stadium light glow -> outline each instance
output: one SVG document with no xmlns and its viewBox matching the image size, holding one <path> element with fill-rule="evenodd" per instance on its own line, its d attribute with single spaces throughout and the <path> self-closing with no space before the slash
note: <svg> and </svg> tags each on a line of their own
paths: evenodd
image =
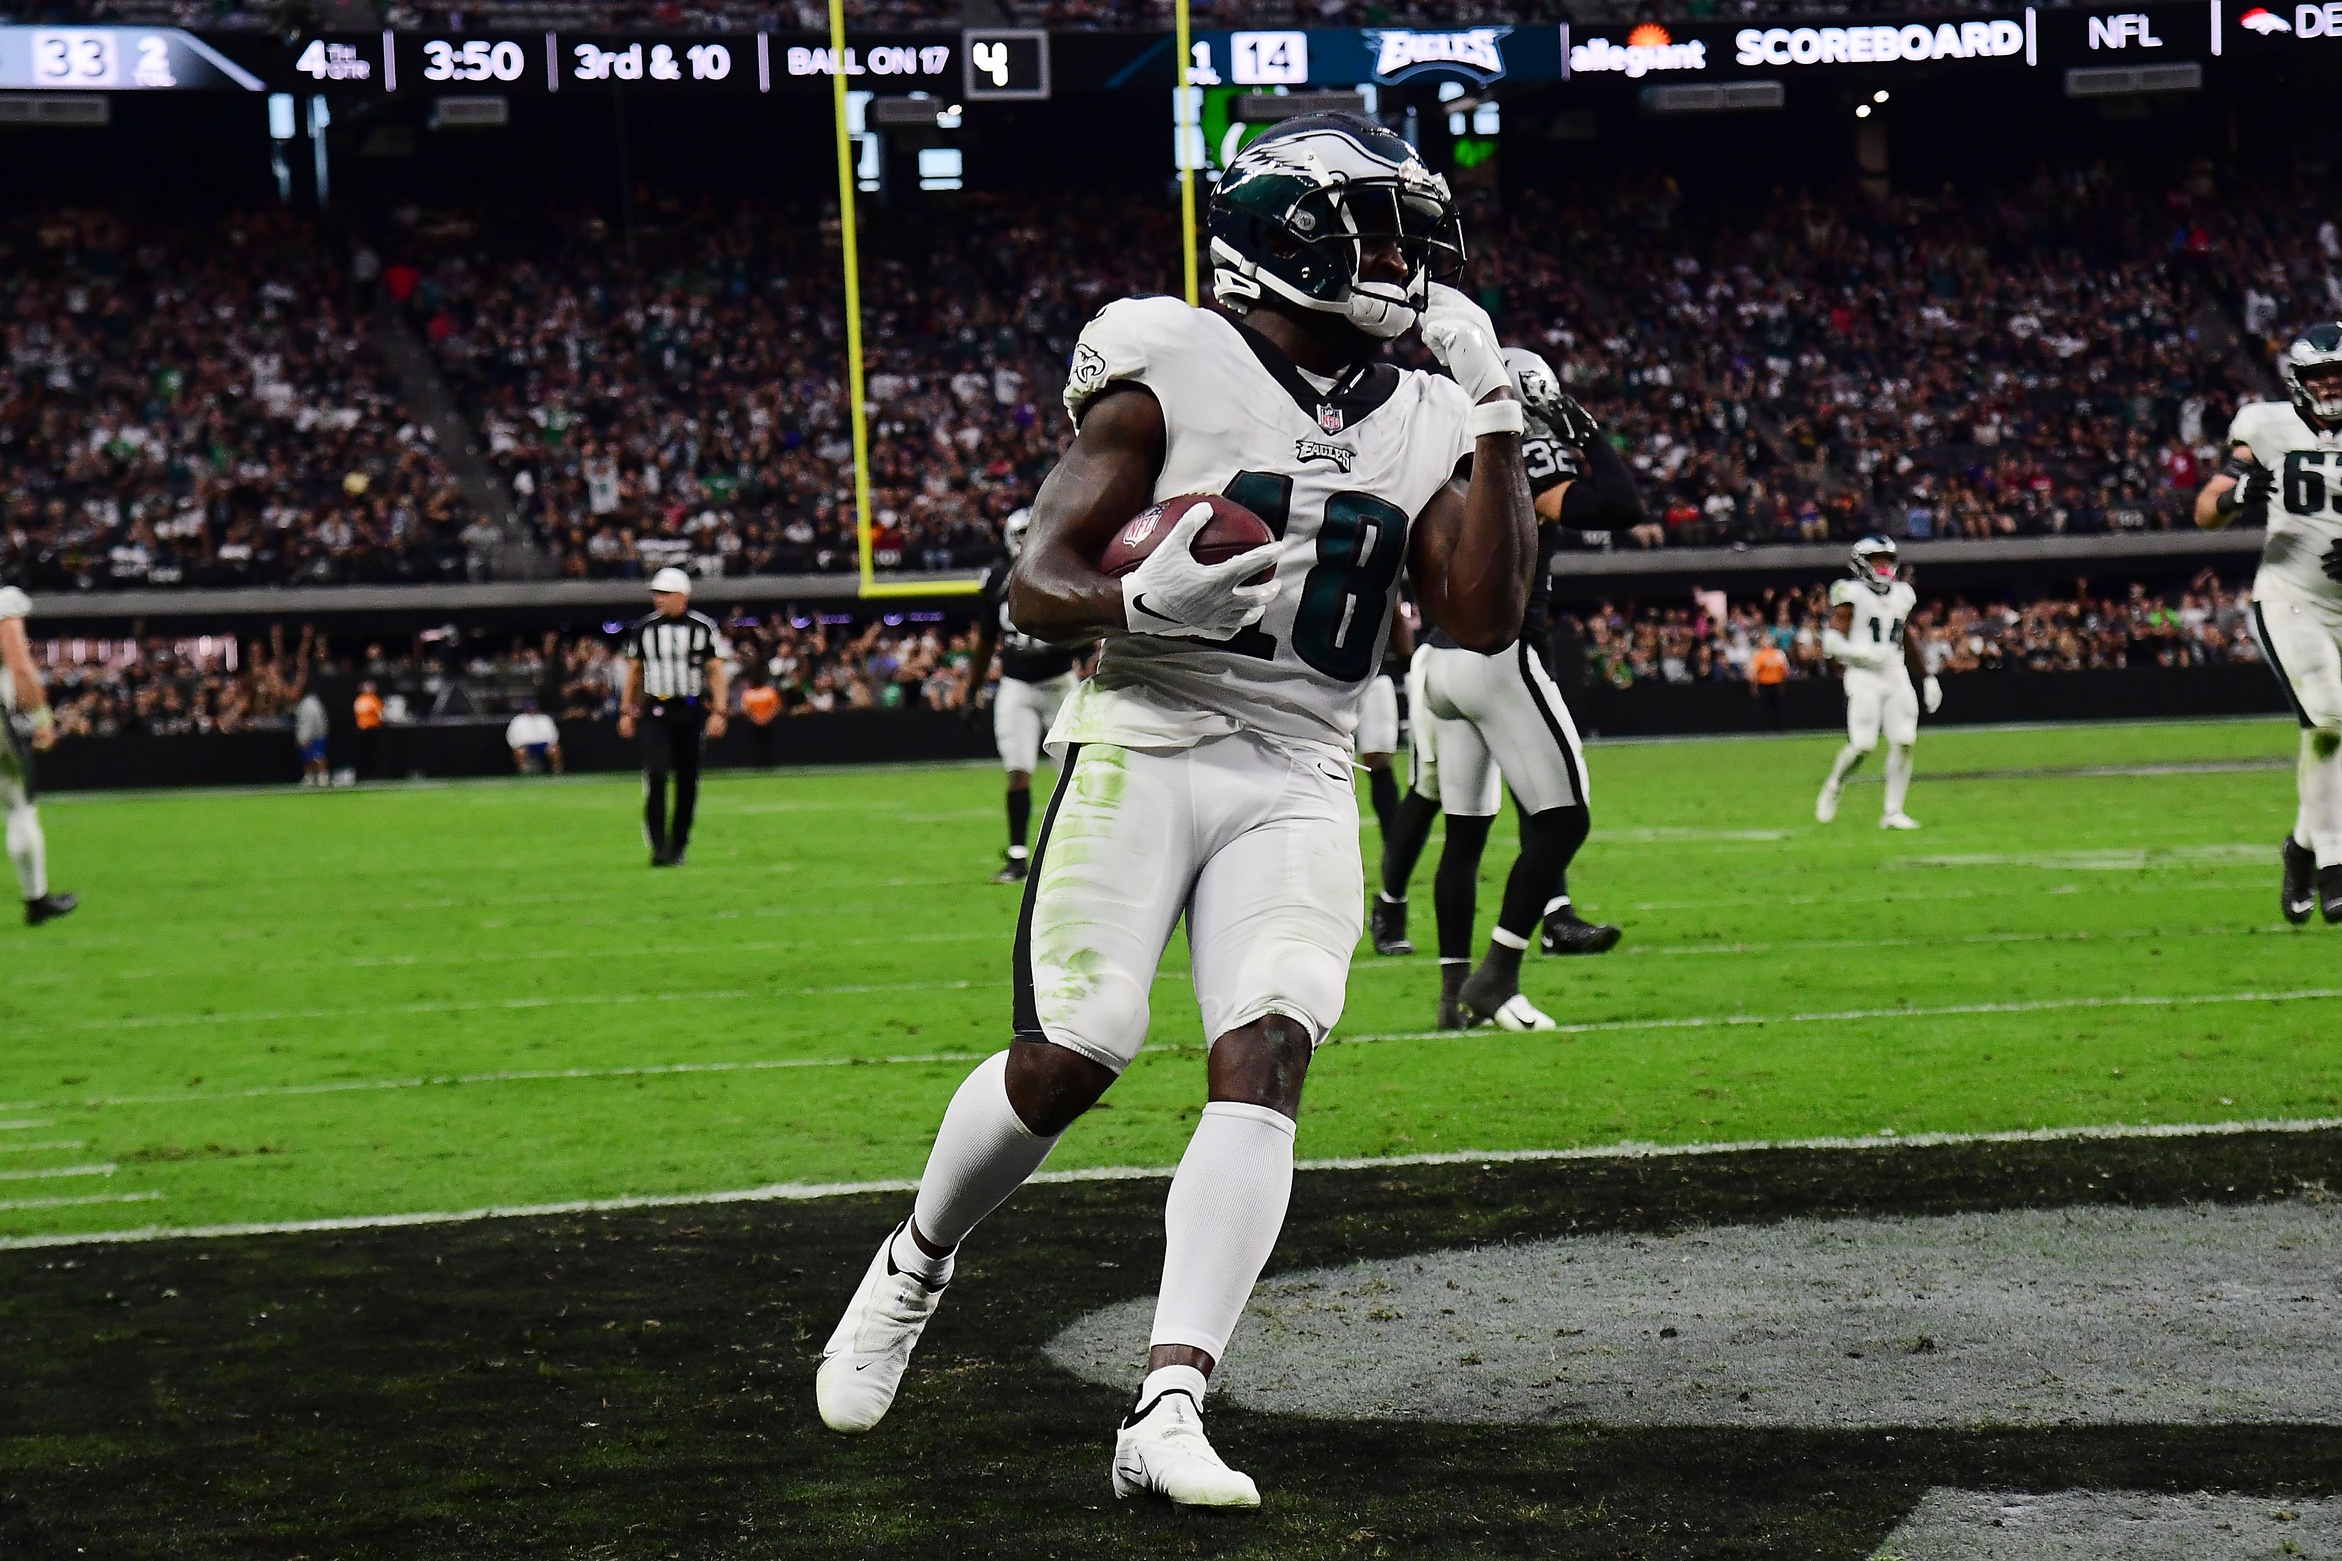
<svg viewBox="0 0 2342 1561">
<path fill-rule="evenodd" d="M 1858 118 L 1868 118 L 1873 111 L 1869 104 L 1858 105 L 1854 115 Z"/>
<path fill-rule="evenodd" d="M 1873 93 L 1873 102 L 1883 104 L 1889 101 L 1889 92 L 1882 88 Z"/>
</svg>

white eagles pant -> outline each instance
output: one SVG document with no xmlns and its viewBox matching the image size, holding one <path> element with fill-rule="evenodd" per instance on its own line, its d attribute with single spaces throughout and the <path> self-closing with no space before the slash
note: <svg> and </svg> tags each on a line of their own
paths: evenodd
<svg viewBox="0 0 2342 1561">
<path fill-rule="evenodd" d="M 1529 814 L 1590 802 L 1580 739 L 1556 685 L 1525 640 L 1490 655 L 1447 646 L 1427 647 L 1418 654 L 1424 704 L 1417 725 L 1431 717 L 1439 771 L 1436 794 L 1446 814 L 1489 818 L 1499 811 L 1508 782 Z"/>
<path fill-rule="evenodd" d="M 1906 666 L 1899 662 L 1880 672 L 1849 666 L 1843 680 L 1847 706 L 1847 731 L 1850 745 L 1864 753 L 1875 749 L 1882 733 L 1890 744 L 1907 747 L 1915 744 L 1919 714 L 1919 701 Z"/>
<path fill-rule="evenodd" d="M 993 729 L 998 752 L 1005 770 L 1030 774 L 1037 768 L 1042 741 L 1076 684 L 1075 675 L 1070 671 L 1045 681 L 1035 683 L 1003 676 L 996 686 L 993 708 Z"/>
<path fill-rule="evenodd" d="M 1014 948 L 1015 1033 L 1019 1040 L 1047 1040 L 1120 1073 L 1142 1049 L 1149 1023 L 1151 985 L 1175 924 L 1186 915 L 1193 981 L 1207 1043 L 1270 1014 L 1293 1018 L 1319 1043 L 1342 1015 L 1350 960 L 1362 927 L 1364 890 L 1354 786 L 1348 762 L 1285 747 L 1254 733 L 1238 733 L 1177 750 L 1140 750 L 1099 743 L 1071 745 L 1036 842 Z"/>
<path fill-rule="evenodd" d="M 2263 591 L 2254 604 L 2254 619 L 2264 651 L 2286 687 L 2302 729 L 2342 732 L 2342 606 Z"/>
<path fill-rule="evenodd" d="M 1374 678 L 1367 688 L 1354 737 L 1355 750 L 1360 755 L 1396 753 L 1399 740 L 1399 714 L 1396 685 L 1385 673 Z"/>
<path fill-rule="evenodd" d="M 22 897 L 28 901 L 40 898 L 48 893 L 44 844 L 36 808 L 37 794 L 29 746 L 16 730 L 12 713 L 0 708 L 0 823 L 4 823 L 7 852 L 16 871 Z"/>
</svg>

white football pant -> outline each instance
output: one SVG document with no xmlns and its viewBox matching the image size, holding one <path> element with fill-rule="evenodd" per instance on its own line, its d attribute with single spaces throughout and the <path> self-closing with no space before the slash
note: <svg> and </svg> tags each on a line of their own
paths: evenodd
<svg viewBox="0 0 2342 1561">
<path fill-rule="evenodd" d="M 1396 753 L 1399 740 L 1399 711 L 1395 682 L 1387 675 L 1377 675 L 1369 685 L 1361 706 L 1359 722 L 1354 737 L 1355 750 L 1360 755 Z"/>
<path fill-rule="evenodd" d="M 1078 680 L 1070 670 L 1058 677 L 1035 683 L 1003 676 L 996 685 L 993 708 L 993 729 L 998 752 L 1005 771 L 1031 774 L 1037 767 L 1043 736 L 1049 730 Z"/>
<path fill-rule="evenodd" d="M 1270 1014 L 1293 1018 L 1319 1043 L 1342 1015 L 1351 956 L 1362 929 L 1364 892 L 1354 785 L 1348 763 L 1240 732 L 1180 750 L 1136 750 L 1108 744 L 1072 745 L 1034 847 L 1030 882 L 1014 950 L 1015 1029 L 1018 1040 L 1047 1040 L 1119 1072 L 1138 1054 L 1148 1033 L 1151 989 L 1162 953 L 1184 912 L 1206 1044 Z"/>
<path fill-rule="evenodd" d="M 1425 705 L 1417 726 L 1430 716 L 1441 774 L 1436 793 L 1446 814 L 1486 818 L 1498 812 L 1508 782 L 1529 814 L 1590 803 L 1581 744 L 1569 712 L 1545 667 L 1524 640 L 1490 656 L 1454 647 L 1426 647 L 1418 656 Z"/>
<path fill-rule="evenodd" d="M 2297 768 L 2297 817 L 2294 840 L 2314 852 L 2320 868 L 2342 863 L 2342 752 L 2335 740 L 2342 737 L 2342 607 L 2270 588 L 2259 582 L 2253 620 L 2265 655 L 2285 686 L 2303 732 Z"/>
<path fill-rule="evenodd" d="M 1908 747 L 1916 742 L 1920 703 L 1906 667 L 1900 661 L 1888 670 L 1878 671 L 1849 667 L 1844 675 L 1844 690 L 1847 702 L 1848 744 L 1865 754 L 1876 748 L 1882 732 L 1889 744 Z"/>
</svg>

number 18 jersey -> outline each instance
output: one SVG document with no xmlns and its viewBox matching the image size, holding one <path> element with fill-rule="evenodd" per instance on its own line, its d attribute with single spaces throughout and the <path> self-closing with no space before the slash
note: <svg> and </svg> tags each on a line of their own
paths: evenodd
<svg viewBox="0 0 2342 1561">
<path fill-rule="evenodd" d="M 1471 452 L 1468 397 L 1452 380 L 1375 361 L 1322 391 L 1269 342 L 1227 316 L 1163 296 L 1113 302 L 1085 328 L 1074 351 L 1064 401 L 1077 422 L 1090 403 L 1117 382 L 1144 386 L 1160 405 L 1166 431 L 1165 459 L 1153 492 L 1157 501 L 1190 493 L 1222 493 L 1252 510 L 1278 535 L 1277 594 L 1261 622 L 1224 640 L 1126 633 L 1108 636 L 1095 675 L 1068 701 L 1050 743 L 1105 742 L 1144 748 L 1180 747 L 1246 729 L 1347 758 L 1364 694 L 1381 664 L 1411 525 Z"/>
</svg>

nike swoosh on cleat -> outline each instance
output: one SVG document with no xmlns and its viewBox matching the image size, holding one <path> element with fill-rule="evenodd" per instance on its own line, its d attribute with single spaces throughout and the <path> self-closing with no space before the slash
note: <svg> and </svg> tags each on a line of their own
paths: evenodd
<svg viewBox="0 0 2342 1561">
<path fill-rule="evenodd" d="M 2287 901 L 2287 909 L 2294 912 L 2307 913 L 2316 905 L 2315 900 L 2306 900 L 2296 901 Z"/>
</svg>

